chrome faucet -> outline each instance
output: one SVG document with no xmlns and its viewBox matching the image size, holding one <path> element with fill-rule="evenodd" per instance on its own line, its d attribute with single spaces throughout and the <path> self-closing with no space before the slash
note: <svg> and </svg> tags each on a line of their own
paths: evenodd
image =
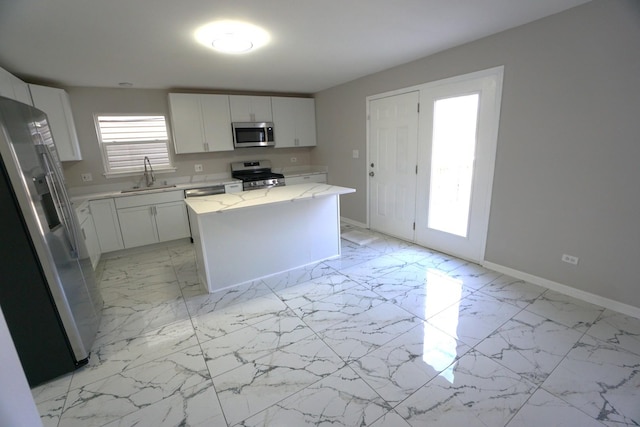
<svg viewBox="0 0 640 427">
<path fill-rule="evenodd" d="M 153 185 L 155 181 L 155 177 L 153 171 L 150 160 L 147 156 L 145 156 L 143 161 L 144 165 L 144 177 L 146 182 L 146 186 L 149 187 Z M 147 170 L 147 166 L 148 164 L 148 168 Z"/>
</svg>

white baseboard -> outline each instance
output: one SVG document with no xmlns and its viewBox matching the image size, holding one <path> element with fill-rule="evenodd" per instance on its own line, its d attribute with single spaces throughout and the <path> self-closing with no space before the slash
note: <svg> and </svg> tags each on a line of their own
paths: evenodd
<svg viewBox="0 0 640 427">
<path fill-rule="evenodd" d="M 341 222 L 358 227 L 367 229 L 368 227 L 366 224 L 358 222 L 348 218 L 342 217 L 340 218 Z"/>
<path fill-rule="evenodd" d="M 584 291 L 556 282 L 550 280 L 517 270 L 487 261 L 483 261 L 482 265 L 487 268 L 513 277 L 537 285 L 550 289 L 563 294 L 571 296 L 589 303 L 595 304 L 620 313 L 640 319 L 640 308 L 626 304 L 588 292 Z"/>
</svg>

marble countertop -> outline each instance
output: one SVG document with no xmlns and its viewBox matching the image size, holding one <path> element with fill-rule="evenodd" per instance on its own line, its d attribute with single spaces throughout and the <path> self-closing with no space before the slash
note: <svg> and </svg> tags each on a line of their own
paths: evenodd
<svg viewBox="0 0 640 427">
<path fill-rule="evenodd" d="M 159 185 L 155 188 L 151 187 L 151 189 L 143 188 L 138 191 L 132 191 L 124 192 L 121 190 L 102 191 L 71 196 L 71 200 L 75 206 L 79 206 L 86 201 L 117 197 L 125 197 L 174 191 L 183 191 L 187 189 L 199 188 L 204 187 L 240 183 L 243 181 L 232 179 L 227 180 L 203 182 L 180 183 L 172 186 Z"/>
<path fill-rule="evenodd" d="M 200 215 L 223 212 L 238 209 L 248 208 L 268 204 L 288 202 L 293 202 L 300 200 L 329 196 L 353 193 L 357 190 L 351 188 L 315 183 L 302 184 L 247 191 L 236 193 L 231 193 L 186 199 L 185 202 L 191 208 L 195 214 Z"/>
<path fill-rule="evenodd" d="M 161 184 L 156 184 L 158 188 L 153 188 L 149 189 L 143 188 L 138 191 L 131 191 L 125 192 L 121 191 L 131 188 L 120 184 L 113 185 L 93 186 L 90 188 L 76 188 L 70 189 L 71 200 L 76 208 L 79 207 L 89 200 L 94 200 L 117 197 L 125 197 L 163 192 L 191 189 L 219 185 L 224 185 L 240 183 L 243 181 L 234 179 L 229 176 L 224 177 L 214 176 L 195 176 L 193 177 L 183 177 L 175 179 L 174 182 L 168 182 L 174 186 L 165 186 Z M 318 166 L 296 166 L 298 167 L 276 168 L 273 169 L 274 172 L 282 173 L 287 177 L 303 176 L 318 173 L 326 173 L 326 167 Z M 198 181 L 194 179 L 203 179 Z"/>
</svg>

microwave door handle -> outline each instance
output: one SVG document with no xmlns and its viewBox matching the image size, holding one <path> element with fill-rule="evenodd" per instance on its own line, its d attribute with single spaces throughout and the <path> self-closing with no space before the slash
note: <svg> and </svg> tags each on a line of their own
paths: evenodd
<svg viewBox="0 0 640 427">
<path fill-rule="evenodd" d="M 41 145 L 44 149 L 42 153 L 46 166 L 48 170 L 50 179 L 54 181 L 50 186 L 52 190 L 52 193 L 56 200 L 57 205 L 61 207 L 62 212 L 61 213 L 62 221 L 69 237 L 69 243 L 71 247 L 72 256 L 75 258 L 79 258 L 78 245 L 78 237 L 72 222 L 72 214 L 70 210 L 70 201 L 64 185 L 64 181 L 60 175 L 60 173 L 54 163 L 53 158 L 46 145 Z"/>
</svg>

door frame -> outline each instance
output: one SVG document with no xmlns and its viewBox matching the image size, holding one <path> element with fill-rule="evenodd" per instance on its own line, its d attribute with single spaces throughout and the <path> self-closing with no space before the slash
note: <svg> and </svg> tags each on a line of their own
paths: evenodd
<svg viewBox="0 0 640 427">
<path fill-rule="evenodd" d="M 495 172 L 495 164 L 497 149 L 497 141 L 499 129 L 504 71 L 504 66 L 498 66 L 487 69 L 416 85 L 368 96 L 365 100 L 366 116 L 366 152 L 367 166 L 364 171 L 366 183 L 366 227 L 370 228 L 370 181 L 368 177 L 368 166 L 371 160 L 369 156 L 370 150 L 370 101 L 382 98 L 400 95 L 410 92 L 417 91 L 422 95 L 422 91 L 428 90 L 441 86 L 486 77 L 495 77 L 497 85 L 496 87 L 494 108 L 496 112 L 493 124 L 489 150 L 494 154 L 487 164 L 487 174 L 489 181 L 486 190 L 486 197 L 488 201 L 485 205 L 484 212 L 480 213 L 482 216 L 481 221 L 483 228 L 483 234 L 479 259 L 470 261 L 479 262 L 484 261 L 488 232 L 493 185 L 493 180 Z M 421 95 L 418 102 L 422 102 Z M 414 232 L 414 243 L 416 238 Z"/>
</svg>

